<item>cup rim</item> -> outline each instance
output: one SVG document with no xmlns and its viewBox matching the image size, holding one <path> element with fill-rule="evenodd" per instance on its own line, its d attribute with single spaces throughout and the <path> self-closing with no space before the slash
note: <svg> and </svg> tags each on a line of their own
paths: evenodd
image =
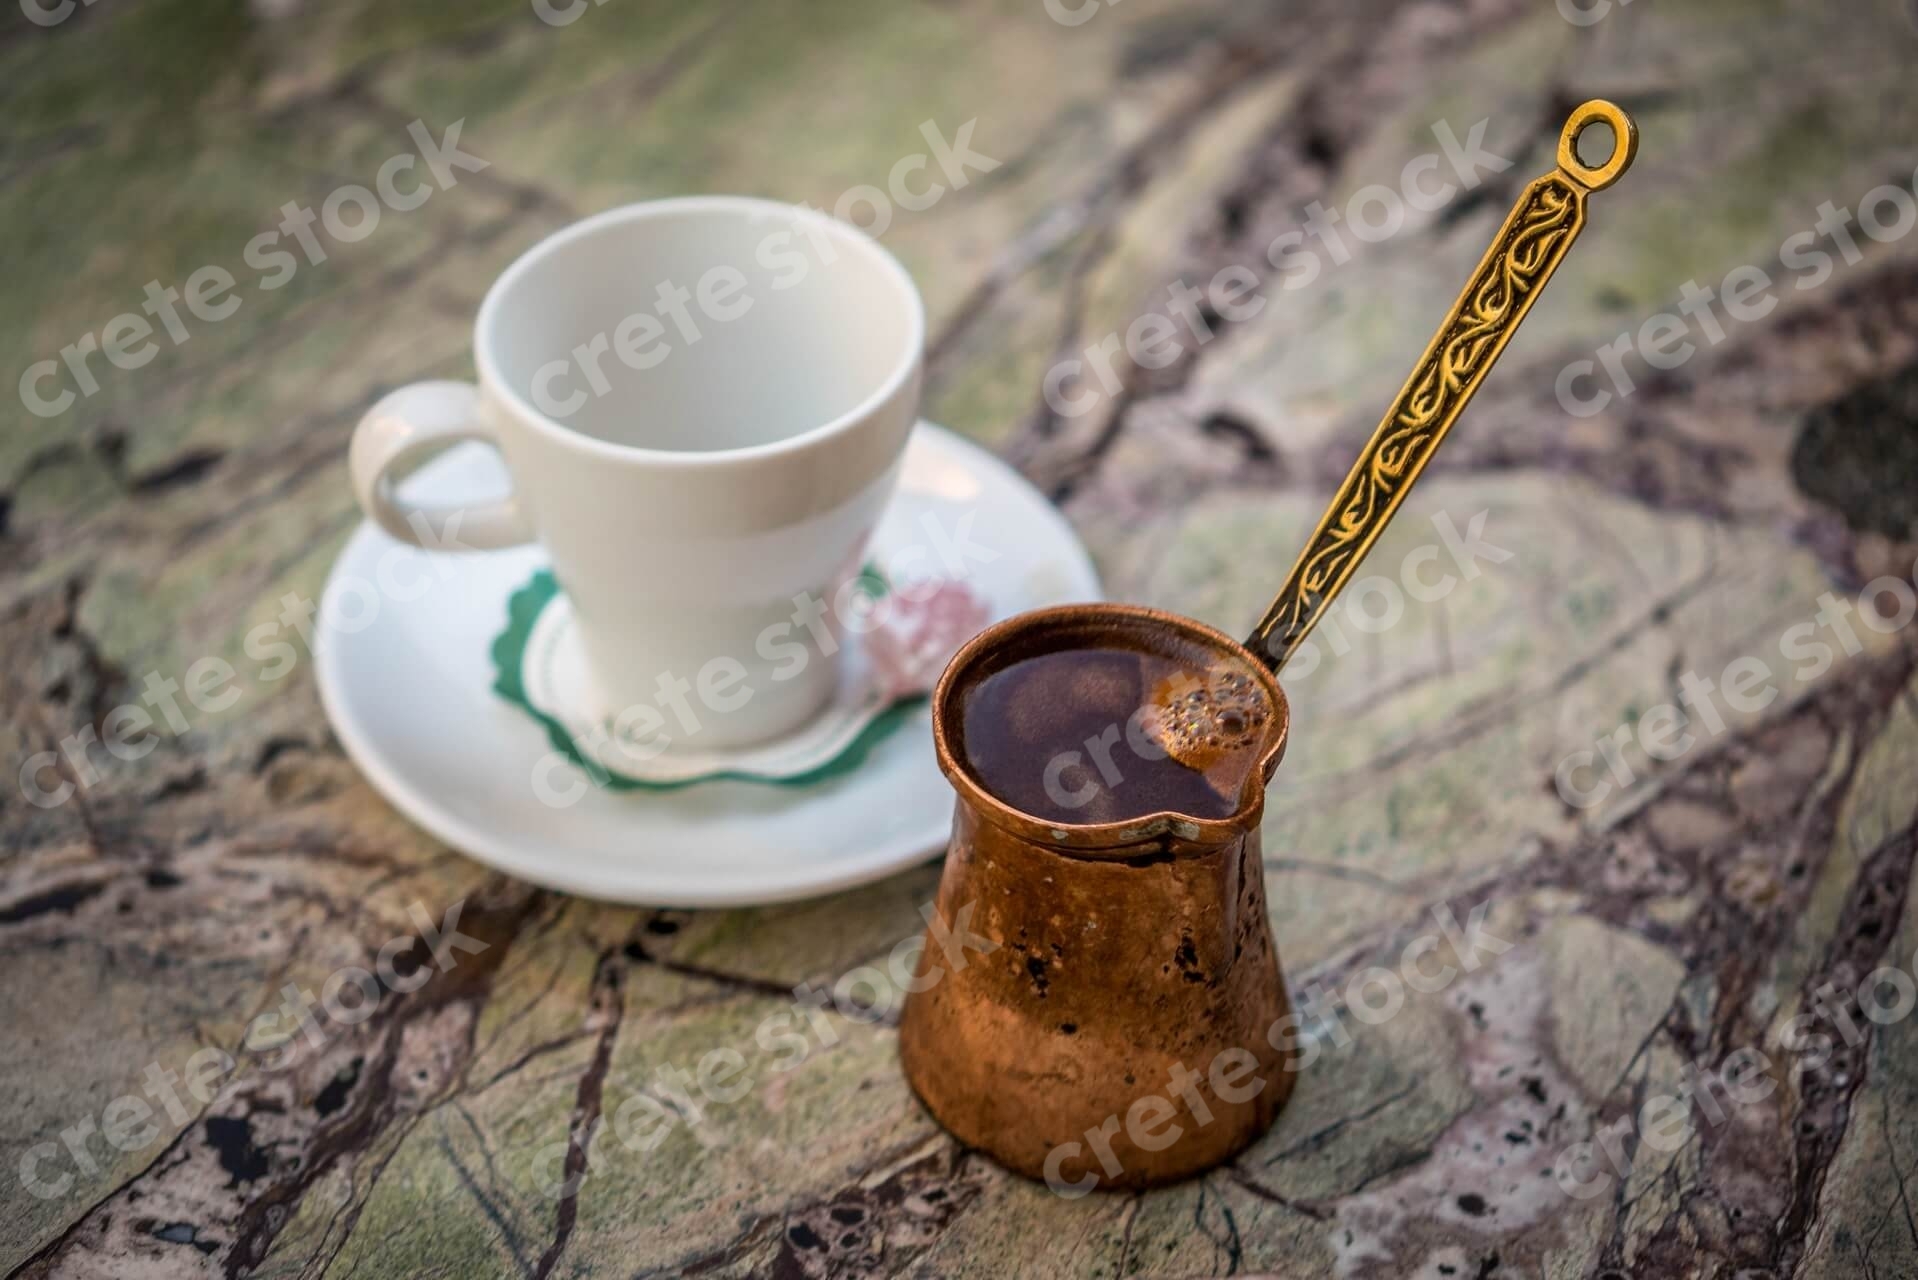
<svg viewBox="0 0 1918 1280">
<path fill-rule="evenodd" d="M 1137 605 L 1116 603 L 1089 603 L 1054 606 L 1020 613 L 985 628 L 958 650 L 943 672 L 932 697 L 935 749 L 941 769 L 963 804 L 985 819 L 1053 852 L 1081 858 L 1127 859 L 1196 856 L 1216 851 L 1218 846 L 1258 829 L 1263 814 L 1265 791 L 1288 746 L 1290 730 L 1289 702 L 1274 673 L 1252 650 L 1218 630 L 1181 615 Z M 1103 621 L 1168 628 L 1241 659 L 1266 690 L 1277 712 L 1272 740 L 1260 756 L 1231 815 L 1208 820 L 1168 809 L 1107 823 L 1056 823 L 1039 818 L 998 799 L 985 789 L 956 751 L 956 694 L 969 668 L 985 653 L 1032 631 L 1093 625 Z M 1159 846 L 1164 852 L 1144 852 L 1140 846 Z"/>
<path fill-rule="evenodd" d="M 913 279 L 896 257 L 863 229 L 812 208 L 757 197 L 734 195 L 697 195 L 637 202 L 615 207 L 570 223 L 527 248 L 489 285 L 474 323 L 473 351 L 480 384 L 531 427 L 554 442 L 608 460 L 687 468 L 699 468 L 773 459 L 797 453 L 851 430 L 901 393 L 916 377 L 924 359 L 926 321 L 923 299 Z M 555 252 L 574 241 L 614 226 L 688 214 L 769 215 L 812 221 L 841 245 L 864 254 L 890 276 L 907 302 L 909 329 L 901 358 L 874 390 L 842 414 L 795 434 L 764 443 L 717 450 L 690 451 L 659 449 L 604 440 L 556 421 L 532 405 L 500 372 L 488 333 L 495 326 L 508 288 L 539 268 Z"/>
</svg>

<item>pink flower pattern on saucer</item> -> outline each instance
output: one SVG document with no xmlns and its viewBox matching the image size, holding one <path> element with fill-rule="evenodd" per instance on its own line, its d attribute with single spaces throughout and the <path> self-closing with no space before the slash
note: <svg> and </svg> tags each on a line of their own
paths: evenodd
<svg viewBox="0 0 1918 1280">
<path fill-rule="evenodd" d="M 863 639 L 880 687 L 892 698 L 929 692 L 953 654 L 992 619 L 988 603 L 958 579 L 916 582 L 902 591 L 895 591 L 876 606 L 885 615 Z"/>
</svg>

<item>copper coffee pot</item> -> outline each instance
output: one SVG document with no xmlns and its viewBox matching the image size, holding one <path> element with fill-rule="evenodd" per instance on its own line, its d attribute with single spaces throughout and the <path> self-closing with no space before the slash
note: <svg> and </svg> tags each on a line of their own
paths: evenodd
<svg viewBox="0 0 1918 1280">
<path fill-rule="evenodd" d="M 1097 1187 L 1147 1187 L 1184 1177 L 1231 1158 L 1266 1130 L 1291 1091 L 1289 1004 L 1268 922 L 1259 840 L 1265 788 L 1286 747 L 1289 715 L 1276 674 L 1368 552 L 1584 227 L 1588 196 L 1617 182 L 1636 156 L 1636 124 L 1617 105 L 1594 99 L 1573 111 L 1560 138 L 1555 170 L 1529 184 L 1343 484 L 1270 607 L 1244 645 L 1189 619 L 1132 605 L 1073 605 L 1021 614 L 987 629 L 956 653 L 934 692 L 934 735 L 940 766 L 958 793 L 953 832 L 915 990 L 903 1011 L 899 1045 L 905 1077 L 930 1111 L 956 1137 L 1015 1171 L 1075 1194 Z M 960 750 L 967 699 L 989 675 L 1027 657 L 1093 647 L 1209 664 L 1250 678 L 1269 705 L 1256 765 L 1229 817 L 1204 819 L 1172 811 L 1104 824 L 1057 824 L 1020 811 L 985 790 Z M 1575 145 L 1586 127 L 1602 121 L 1615 136 L 1611 158 L 1595 168 L 1579 161 Z M 939 945 L 938 934 L 985 941 L 975 949 Z"/>
</svg>

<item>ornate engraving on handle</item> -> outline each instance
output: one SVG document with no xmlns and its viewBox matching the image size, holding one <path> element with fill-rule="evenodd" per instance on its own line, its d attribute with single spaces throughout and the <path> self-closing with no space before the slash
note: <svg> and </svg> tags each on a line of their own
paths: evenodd
<svg viewBox="0 0 1918 1280">
<path fill-rule="evenodd" d="M 1556 171 L 1533 182 L 1524 193 L 1344 483 L 1285 584 L 1247 643 L 1277 668 L 1306 635 L 1376 539 L 1497 358 L 1584 225 L 1587 188 Z"/>
</svg>

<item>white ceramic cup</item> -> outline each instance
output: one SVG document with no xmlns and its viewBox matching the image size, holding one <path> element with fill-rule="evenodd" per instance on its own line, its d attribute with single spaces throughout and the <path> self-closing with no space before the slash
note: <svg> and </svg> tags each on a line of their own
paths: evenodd
<svg viewBox="0 0 1918 1280">
<path fill-rule="evenodd" d="M 420 382 L 386 395 L 358 423 L 349 454 L 359 504 L 388 534 L 417 546 L 485 551 L 538 540 L 569 598 L 608 717 L 645 705 L 663 715 L 667 739 L 706 748 L 758 742 L 801 726 L 831 698 L 836 670 L 801 611 L 809 598 L 830 605 L 881 514 L 917 413 L 924 342 L 923 304 L 906 270 L 864 232 L 817 212 L 744 197 L 697 197 L 628 205 L 576 223 L 532 247 L 495 281 L 478 311 L 474 342 L 478 382 Z M 478 439 L 497 446 L 513 479 L 510 494 L 456 508 L 415 508 L 394 490 L 399 471 L 454 441 Z"/>
</svg>

